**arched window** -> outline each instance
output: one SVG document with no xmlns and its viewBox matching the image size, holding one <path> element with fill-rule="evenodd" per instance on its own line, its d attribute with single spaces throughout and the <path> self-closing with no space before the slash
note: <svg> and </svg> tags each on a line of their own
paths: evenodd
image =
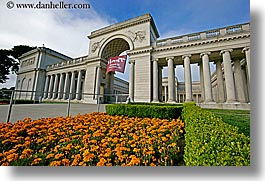
<svg viewBox="0 0 265 181">
<path fill-rule="evenodd" d="M 28 82 L 27 86 L 26 91 L 29 91 L 31 87 L 31 77 L 28 81 Z M 26 92 L 26 96 L 25 99 L 27 99 L 27 96 L 31 94 L 30 92 Z"/>
</svg>

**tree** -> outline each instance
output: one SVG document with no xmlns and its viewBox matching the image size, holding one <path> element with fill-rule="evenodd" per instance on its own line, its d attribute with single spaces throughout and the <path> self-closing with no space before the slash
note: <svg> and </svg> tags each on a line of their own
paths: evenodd
<svg viewBox="0 0 265 181">
<path fill-rule="evenodd" d="M 9 79 L 8 76 L 10 74 L 10 70 L 12 73 L 16 73 L 18 71 L 19 67 L 19 61 L 17 60 L 22 54 L 27 52 L 37 47 L 32 47 L 25 45 L 18 45 L 20 46 L 15 46 L 11 49 L 10 50 L 6 49 L 0 49 L 0 83 L 7 83 L 5 82 Z"/>
<path fill-rule="evenodd" d="M 15 90 L 15 87 L 14 87 L 9 88 L 11 89 L 5 88 L 0 89 L 0 99 L 10 99 L 12 91 L 11 93 L 11 90 Z"/>
</svg>

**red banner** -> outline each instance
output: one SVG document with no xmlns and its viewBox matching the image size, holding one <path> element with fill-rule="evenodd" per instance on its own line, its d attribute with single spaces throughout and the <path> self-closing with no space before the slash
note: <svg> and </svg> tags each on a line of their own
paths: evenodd
<svg viewBox="0 0 265 181">
<path fill-rule="evenodd" d="M 125 67 L 127 56 L 128 55 L 123 55 L 125 56 L 121 56 L 113 57 L 109 58 L 108 61 L 107 67 L 106 74 L 108 74 L 108 72 L 115 71 L 113 72 L 117 71 L 123 73 L 124 73 Z"/>
</svg>

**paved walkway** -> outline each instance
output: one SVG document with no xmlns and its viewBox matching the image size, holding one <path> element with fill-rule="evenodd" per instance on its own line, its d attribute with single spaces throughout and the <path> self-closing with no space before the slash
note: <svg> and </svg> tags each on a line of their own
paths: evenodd
<svg viewBox="0 0 265 181">
<path fill-rule="evenodd" d="M 46 118 L 50 117 L 67 116 L 67 110 L 68 104 L 16 104 L 18 105 L 13 105 L 11 115 L 10 122 L 14 122 L 18 120 L 23 120 L 23 119 L 28 117 L 32 119 Z M 74 116 L 78 114 L 84 114 L 92 112 L 97 112 L 97 105 L 91 104 L 71 104 L 70 109 L 70 115 Z M 0 122 L 6 122 L 9 105 L 0 105 Z M 105 112 L 105 105 L 100 105 L 100 107 L 99 111 L 101 112 Z"/>
</svg>

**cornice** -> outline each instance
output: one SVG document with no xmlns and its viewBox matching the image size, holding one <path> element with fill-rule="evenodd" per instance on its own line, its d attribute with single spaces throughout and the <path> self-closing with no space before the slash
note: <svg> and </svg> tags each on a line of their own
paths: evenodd
<svg viewBox="0 0 265 181">
<path fill-rule="evenodd" d="M 231 37 L 226 37 L 214 39 L 209 39 L 193 42 L 187 42 L 179 44 L 170 45 L 161 47 L 155 47 L 153 50 L 153 52 L 169 51 L 172 50 L 183 48 L 197 46 L 210 44 L 215 43 L 224 42 L 233 40 L 238 39 L 249 38 L 250 36 L 250 34 L 242 34 L 244 35 L 240 35 Z"/>
<path fill-rule="evenodd" d="M 149 47 L 148 45 L 148 47 L 137 49 L 127 52 L 127 53 L 129 56 L 132 55 L 140 54 L 145 53 L 152 52 L 153 51 L 153 47 Z"/>
<path fill-rule="evenodd" d="M 159 37 L 159 35 L 156 27 L 153 20 L 152 16 L 150 14 L 146 14 L 135 18 L 124 21 L 116 24 L 105 27 L 95 31 L 91 32 L 91 35 L 88 36 L 89 39 L 102 35 L 115 31 L 117 31 L 123 29 L 140 24 L 146 23 L 147 22 L 151 22 L 152 27 L 153 27 L 157 37 Z"/>
<path fill-rule="evenodd" d="M 38 47 L 34 49 L 23 54 L 19 57 L 19 60 L 23 59 L 23 58 L 34 54 L 38 52 L 42 52 L 47 53 L 54 56 L 59 58 L 63 60 L 69 60 L 74 59 L 57 51 L 53 50 L 49 48 L 43 47 Z"/>
<path fill-rule="evenodd" d="M 62 62 L 54 64 L 48 65 L 46 70 L 49 71 L 57 70 L 61 69 L 74 67 L 77 66 L 81 66 L 85 65 L 89 63 L 96 62 L 100 61 L 101 59 L 97 57 L 93 58 L 89 58 L 85 56 L 81 57 L 80 57 L 76 59 L 74 59 L 68 62 Z"/>
</svg>

